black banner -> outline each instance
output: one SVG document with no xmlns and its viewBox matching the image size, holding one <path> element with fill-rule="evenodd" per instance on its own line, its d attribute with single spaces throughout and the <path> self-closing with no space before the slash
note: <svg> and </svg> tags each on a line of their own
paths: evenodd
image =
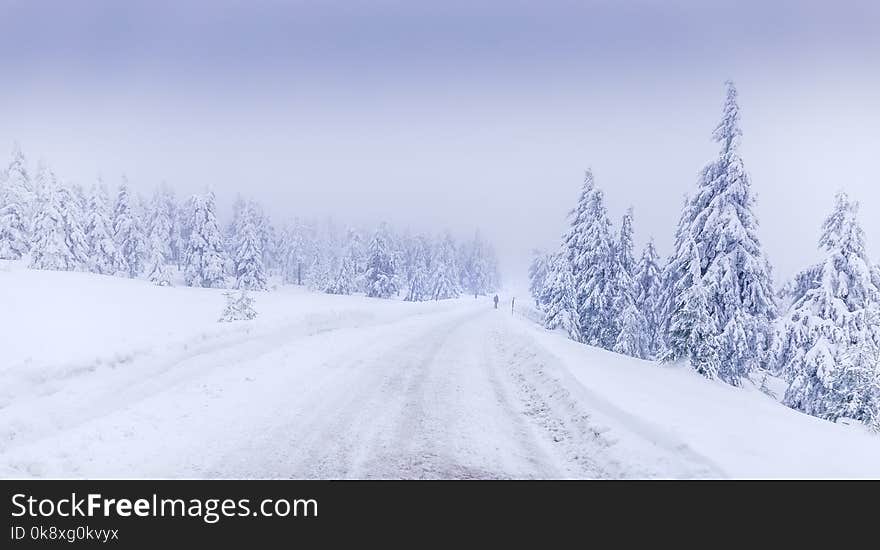
<svg viewBox="0 0 880 550">
<path fill-rule="evenodd" d="M 0 548 L 26 548 L 74 544 L 80 547 L 150 548 L 219 545 L 223 547 L 273 547 L 304 543 L 320 544 L 409 542 L 415 548 L 441 541 L 455 543 L 474 533 L 522 543 L 527 540 L 549 543 L 573 536 L 584 541 L 613 540 L 618 544 L 648 540 L 681 542 L 703 532 L 729 541 L 773 538 L 788 521 L 801 521 L 817 502 L 854 502 L 865 498 L 874 503 L 880 483 L 728 482 L 394 481 L 4 481 L 3 492 L 4 541 Z M 868 510 L 876 510 L 872 505 L 863 511 L 848 509 L 847 524 L 873 526 Z M 826 521 L 834 510 L 823 510 Z"/>
</svg>

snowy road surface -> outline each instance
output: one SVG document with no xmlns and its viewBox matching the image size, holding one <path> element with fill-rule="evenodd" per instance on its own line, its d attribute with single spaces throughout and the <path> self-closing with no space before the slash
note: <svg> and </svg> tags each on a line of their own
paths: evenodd
<svg viewBox="0 0 880 550">
<path fill-rule="evenodd" d="M 377 478 L 524 478 L 615 477 L 628 474 L 606 451 L 609 443 L 573 401 L 554 401 L 562 389 L 539 380 L 542 350 L 518 330 L 508 311 L 494 310 L 485 299 L 409 309 L 412 314 L 364 321 L 353 315 L 338 315 L 332 321 L 269 325 L 261 330 L 189 343 L 142 356 L 124 357 L 118 365 L 71 371 L 60 384 L 39 384 L 32 398 L 15 400 L 2 410 L 4 441 L 0 456 L 7 476 L 140 477 Z M 685 461 L 686 470 L 638 471 L 646 475 L 712 474 L 708 468 Z"/>
<path fill-rule="evenodd" d="M 221 290 L 159 287 L 142 282 L 80 274 L 23 271 L 1 272 L 0 299 L 20 314 L 0 318 L 0 333 L 8 335 L 0 371 L 0 477 L 373 478 L 880 477 L 880 437 L 853 426 L 836 425 L 792 411 L 753 387 L 735 388 L 700 377 L 687 368 L 665 367 L 582 345 L 540 328 L 521 311 L 494 310 L 488 298 L 418 303 L 318 294 L 287 287 L 257 295 L 257 320 L 228 324 L 215 322 L 222 300 Z"/>
</svg>

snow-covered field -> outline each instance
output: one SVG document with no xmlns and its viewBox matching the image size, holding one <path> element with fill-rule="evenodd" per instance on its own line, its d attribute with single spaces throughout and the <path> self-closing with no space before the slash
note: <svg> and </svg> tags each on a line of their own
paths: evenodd
<svg viewBox="0 0 880 550">
<path fill-rule="evenodd" d="M 418 303 L 318 294 L 289 286 L 256 295 L 256 321 L 217 323 L 224 304 L 222 291 L 179 287 L 159 288 L 146 282 L 86 274 L 25 270 L 16 262 L 0 262 L 0 476 L 11 477 L 506 478 L 557 477 L 880 477 L 880 438 L 857 426 L 834 425 L 790 410 L 752 386 L 741 389 L 705 380 L 685 368 L 663 367 L 580 345 L 537 327 L 523 311 L 494 310 L 487 298 Z"/>
</svg>

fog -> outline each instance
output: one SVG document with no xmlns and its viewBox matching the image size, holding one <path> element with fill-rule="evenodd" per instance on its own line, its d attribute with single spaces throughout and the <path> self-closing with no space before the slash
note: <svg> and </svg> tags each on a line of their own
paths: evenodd
<svg viewBox="0 0 880 550">
<path fill-rule="evenodd" d="M 239 191 L 263 202 L 274 218 L 330 215 L 341 222 L 370 223 L 385 220 L 418 231 L 448 229 L 463 235 L 478 228 L 497 246 L 506 280 L 522 279 L 530 248 L 556 246 L 587 166 L 592 168 L 615 220 L 632 204 L 638 245 L 653 235 L 662 254 L 668 253 L 683 194 L 695 188 L 697 172 L 717 151 L 709 136 L 720 114 L 725 78 L 737 82 L 743 117 L 743 155 L 757 194 L 761 236 L 774 267 L 777 284 L 815 258 L 819 227 L 839 188 L 859 200 L 872 258 L 880 253 L 880 184 L 875 169 L 880 147 L 880 10 L 874 2 L 661 2 L 435 2 L 188 2 L 184 8 L 173 2 L 0 2 L 0 150 L 17 140 L 32 162 L 41 157 L 65 180 L 90 185 L 98 175 L 115 185 L 123 174 L 143 192 L 164 181 L 182 195 L 212 187 L 225 208 Z"/>
</svg>

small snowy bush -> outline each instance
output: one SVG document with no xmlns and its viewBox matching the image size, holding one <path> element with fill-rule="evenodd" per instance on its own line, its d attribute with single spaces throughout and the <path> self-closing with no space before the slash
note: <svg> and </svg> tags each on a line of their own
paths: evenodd
<svg viewBox="0 0 880 550">
<path fill-rule="evenodd" d="M 249 295 L 245 289 L 242 289 L 238 292 L 225 292 L 227 303 L 219 322 L 230 322 L 240 320 L 252 320 L 258 315 L 253 306 L 254 298 Z"/>
</svg>

